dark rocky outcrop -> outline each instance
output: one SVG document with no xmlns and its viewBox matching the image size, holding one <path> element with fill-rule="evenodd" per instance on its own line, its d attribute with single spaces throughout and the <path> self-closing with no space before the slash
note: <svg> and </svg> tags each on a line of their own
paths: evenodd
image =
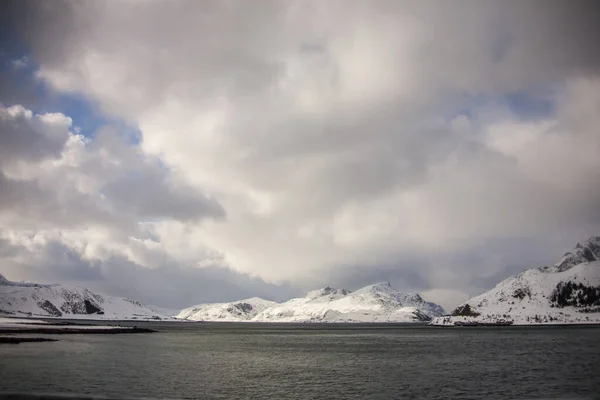
<svg viewBox="0 0 600 400">
<path fill-rule="evenodd" d="M 521 300 L 525 298 L 526 297 L 531 297 L 531 293 L 529 288 L 528 287 L 526 288 L 520 288 L 515 290 L 512 296 L 513 298 L 517 298 Z"/>
<path fill-rule="evenodd" d="M 38 301 L 38 306 L 52 316 L 56 317 L 60 317 L 63 315 L 61 311 L 53 304 L 49 301 L 47 300 L 43 300 L 45 301 Z"/>
<path fill-rule="evenodd" d="M 560 282 L 553 291 L 550 300 L 551 306 L 560 308 L 569 306 L 576 307 L 587 307 L 600 306 L 600 286 L 587 286 L 581 283 L 575 283 L 571 281 L 566 282 Z"/>
<path fill-rule="evenodd" d="M 90 301 L 86 299 L 85 301 L 84 299 L 85 312 L 88 314 L 104 314 L 104 312 L 100 308 L 95 305 Z"/>
<path fill-rule="evenodd" d="M 233 306 L 242 312 L 247 313 L 252 311 L 253 310 L 253 306 L 251 304 L 247 303 L 237 303 Z"/>
<path fill-rule="evenodd" d="M 469 304 L 465 304 L 465 305 L 457 307 L 452 313 L 451 315 L 454 316 L 469 316 L 476 317 L 480 315 L 480 314 L 472 310 Z"/>
<path fill-rule="evenodd" d="M 68 301 L 62 304 L 61 309 L 63 313 L 68 314 L 78 314 L 82 315 L 87 314 L 104 314 L 104 311 L 100 307 L 89 299 L 73 298 L 74 299 L 68 298 Z"/>
<path fill-rule="evenodd" d="M 424 322 L 428 322 L 432 320 L 432 317 L 428 315 L 427 315 L 419 310 L 416 310 L 414 313 L 415 318 L 417 321 Z"/>
</svg>

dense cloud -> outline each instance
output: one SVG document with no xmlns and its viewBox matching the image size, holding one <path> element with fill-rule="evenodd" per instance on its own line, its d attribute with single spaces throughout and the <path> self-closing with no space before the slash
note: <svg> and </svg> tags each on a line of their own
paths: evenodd
<svg viewBox="0 0 600 400">
<path fill-rule="evenodd" d="M 27 161 L 40 160 L 49 157 L 58 157 L 68 137 L 68 129 L 72 123 L 71 119 L 60 114 L 33 115 L 31 111 L 19 106 L 14 106 L 0 109 L 0 120 L 2 124 L 2 130 L 0 130 L 0 158 L 3 164 L 22 160 Z"/>
<path fill-rule="evenodd" d="M 60 113 L 35 114 L 21 106 L 17 105 L 6 108 L 0 106 L 0 185 L 5 188 L 0 196 L 0 215 L 23 222 L 28 218 L 37 220 L 38 227 L 46 222 L 57 228 L 68 226 L 85 226 L 90 222 L 99 222 L 96 218 L 122 224 L 129 220 L 133 225 L 141 219 L 160 218 L 171 218 L 184 221 L 205 218 L 223 218 L 225 214 L 220 205 L 187 185 L 152 157 L 146 157 L 107 127 L 97 133 L 94 139 L 90 140 L 72 131 L 72 119 Z"/>
<path fill-rule="evenodd" d="M 86 256 L 85 251 L 65 244 L 60 238 L 48 233 L 26 238 L 20 238 L 19 242 L 0 239 L 0 255 L 4 259 L 2 272 L 9 276 L 18 276 L 22 279 L 41 281 L 48 283 L 58 282 L 63 284 L 80 285 L 111 295 L 129 297 L 147 304 L 158 305 L 176 310 L 184 306 L 204 302 L 215 302 L 228 301 L 239 296 L 246 298 L 258 296 L 275 301 L 279 301 L 300 293 L 288 286 L 277 286 L 265 284 L 262 280 L 238 274 L 228 269 L 214 266 L 202 268 L 183 267 L 167 255 L 156 252 L 152 255 L 161 257 L 161 267 L 149 268 L 139 265 L 126 255 L 115 253 L 104 259 Z"/>
<path fill-rule="evenodd" d="M 10 193 L 23 192 L 45 204 L 86 204 L 74 214 L 92 225 L 63 225 L 76 237 L 83 228 L 91 244 L 101 236 L 105 253 L 125 255 L 142 268 L 165 268 L 153 257 L 134 256 L 133 239 L 152 242 L 179 268 L 214 266 L 305 289 L 328 284 L 354 287 L 387 279 L 405 289 L 423 291 L 447 307 L 521 269 L 550 262 L 587 235 L 600 233 L 600 134 L 600 53 L 597 49 L 599 7 L 595 1 L 514 1 L 420 2 L 246 2 L 226 1 L 28 2 L 8 3 L 14 34 L 27 43 L 38 66 L 36 78 L 57 92 L 83 96 L 109 117 L 122 119 L 141 129 L 140 145 L 125 142 L 114 129 L 105 128 L 89 144 L 65 127 L 68 140 L 54 142 L 28 125 L 17 138 L 9 129 L 20 129 L 16 121 L 0 134 L 15 161 L 49 163 L 40 157 L 59 157 L 43 175 L 13 165 L 0 181 L 1 186 L 26 176 Z M 36 224 L 24 224 L 21 218 L 10 218 L 9 230 L 63 228 L 54 218 L 38 218 Z M 60 176 L 61 201 L 53 200 L 52 176 Z M 8 211 L 30 205 L 18 205 L 1 195 Z"/>
</svg>

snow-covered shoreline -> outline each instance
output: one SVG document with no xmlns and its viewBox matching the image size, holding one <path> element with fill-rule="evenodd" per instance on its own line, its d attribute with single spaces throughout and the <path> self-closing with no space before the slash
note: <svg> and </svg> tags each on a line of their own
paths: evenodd
<svg viewBox="0 0 600 400">
<path fill-rule="evenodd" d="M 112 325 L 93 325 L 71 324 L 64 324 L 59 320 L 55 323 L 49 322 L 44 320 L 20 318 L 12 318 L 0 317 L 0 329 L 14 329 L 15 331 L 35 328 L 36 329 L 66 329 L 64 330 L 73 329 L 108 329 L 123 328 L 123 327 Z"/>
<path fill-rule="evenodd" d="M 464 325 L 468 326 L 472 324 L 474 325 L 511 326 L 529 327 L 540 326 L 558 326 L 581 325 L 596 325 L 600 326 L 600 320 L 597 319 L 593 320 L 567 319 L 560 321 L 548 321 L 550 320 L 536 322 L 517 320 L 509 320 L 510 324 L 503 324 L 503 322 L 507 320 L 503 318 L 475 318 L 455 316 L 447 316 L 443 317 L 436 317 L 427 324 L 431 326 L 446 327 L 454 327 Z"/>
<path fill-rule="evenodd" d="M 133 326 L 106 325 L 84 324 L 77 324 L 60 321 L 54 322 L 32 319 L 12 318 L 0 317 L 0 334 L 5 335 L 0 337 L 1 339 L 12 338 L 18 338 L 28 334 L 56 335 L 73 334 L 117 334 L 140 333 L 149 333 L 156 332 L 150 329 Z M 42 341 L 49 341 L 41 337 Z"/>
</svg>

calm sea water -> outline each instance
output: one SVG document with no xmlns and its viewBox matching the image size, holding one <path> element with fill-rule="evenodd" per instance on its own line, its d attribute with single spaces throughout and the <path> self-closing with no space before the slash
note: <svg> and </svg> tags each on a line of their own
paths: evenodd
<svg viewBox="0 0 600 400">
<path fill-rule="evenodd" d="M 424 326 L 363 326 L 208 324 L 143 324 L 158 329 L 160 333 L 132 335 L 84 335 L 58 336 L 59 342 L 0 345 L 0 392 L 52 393 L 141 398 L 265 399 L 489 399 L 600 398 L 600 328 L 589 327 L 501 328 L 436 328 Z"/>
</svg>

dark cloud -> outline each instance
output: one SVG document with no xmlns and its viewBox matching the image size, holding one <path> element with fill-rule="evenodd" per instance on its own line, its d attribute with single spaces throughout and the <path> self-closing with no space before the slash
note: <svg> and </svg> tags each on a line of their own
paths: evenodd
<svg viewBox="0 0 600 400">
<path fill-rule="evenodd" d="M 524 35 L 533 34 L 533 39 L 515 55 L 524 59 L 532 54 L 548 54 L 537 62 L 551 63 L 555 66 L 563 66 L 569 69 L 573 75 L 583 74 L 595 76 L 600 72 L 600 52 L 594 50 L 595 40 L 600 34 L 600 4 L 593 0 L 578 0 L 571 2 L 565 2 L 558 0 L 524 2 L 516 2 L 516 8 L 514 14 Z"/>
<path fill-rule="evenodd" d="M 102 187 L 102 193 L 112 200 L 117 208 L 122 212 L 136 216 L 141 219 L 154 218 L 172 218 L 183 221 L 209 217 L 220 218 L 225 217 L 225 211 L 216 201 L 209 198 L 188 187 L 179 187 L 169 183 L 167 173 L 158 166 L 149 166 L 138 171 L 133 171 L 122 178 L 108 183 Z"/>
<path fill-rule="evenodd" d="M 0 110 L 0 167 L 8 168 L 11 162 L 29 163 L 34 172 L 38 167 L 34 165 L 47 159 L 58 159 L 64 156 L 63 152 L 77 155 L 79 162 L 74 165 L 67 164 L 47 168 L 45 172 L 35 171 L 34 178 L 9 177 L 0 169 L 0 212 L 11 214 L 13 219 L 28 220 L 40 227 L 54 226 L 58 227 L 77 226 L 93 223 L 123 228 L 135 224 L 139 219 L 170 218 L 185 220 L 196 220 L 207 217 L 224 218 L 224 210 L 217 202 L 188 186 L 169 181 L 172 177 L 168 168 L 161 166 L 158 160 L 144 157 L 109 128 L 105 128 L 88 144 L 71 134 L 71 120 L 61 114 L 48 114 L 38 115 L 20 106 L 15 106 Z M 91 184 L 98 189 L 85 191 L 79 189 L 76 183 L 82 179 L 96 181 Z M 68 140 L 79 144 L 65 149 Z"/>
<path fill-rule="evenodd" d="M 215 200 L 210 198 L 183 182 L 176 182 L 171 170 L 166 166 L 162 165 L 157 158 L 144 156 L 133 146 L 126 143 L 116 130 L 109 127 L 99 130 L 89 149 L 94 152 L 110 154 L 110 161 L 97 163 L 99 160 L 91 159 L 88 165 L 83 166 L 90 175 L 97 174 L 99 178 L 106 180 L 101 188 L 101 193 L 112 201 L 116 209 L 125 214 L 135 216 L 139 219 L 164 218 L 171 218 L 183 221 L 207 218 L 221 219 L 225 217 L 225 209 Z"/>
<path fill-rule="evenodd" d="M 37 161 L 47 158 L 58 157 L 68 137 L 68 126 L 63 118 L 59 121 L 42 121 L 30 111 L 20 106 L 5 109 L 0 108 L 0 163 L 4 164 L 15 160 L 32 161 Z"/>
<path fill-rule="evenodd" d="M 17 53 L 29 49 L 42 58 L 61 57 L 55 52 L 65 48 L 61 46 L 55 46 L 58 41 L 65 43 L 75 26 L 75 17 L 73 13 L 73 3 L 67 0 L 59 0 L 49 3 L 42 0 L 7 0 L 0 5 L 0 42 L 5 52 Z"/>
<path fill-rule="evenodd" d="M 369 265 L 358 267 L 347 267 L 339 268 L 326 272 L 328 281 L 334 286 L 354 290 L 358 289 L 368 284 L 388 281 L 393 287 L 410 292 L 420 292 L 431 288 L 432 286 L 428 279 L 428 270 L 432 268 L 431 264 L 421 258 L 416 258 L 412 260 L 404 260 L 398 259 L 395 265 L 382 267 Z"/>
<path fill-rule="evenodd" d="M 145 303 L 163 307 L 177 309 L 204 302 L 222 302 L 257 296 L 276 301 L 280 301 L 301 293 L 288 286 L 269 285 L 259 278 L 254 278 L 219 267 L 192 268 L 179 265 L 172 259 L 159 268 L 151 269 L 138 265 L 122 256 L 115 255 L 105 260 L 93 259 L 85 259 L 80 252 L 57 240 L 48 240 L 35 246 L 35 250 L 0 239 L 0 252 L 4 257 L 3 267 L 0 271 L 8 280 L 17 276 L 29 279 L 33 276 L 39 283 L 58 283 L 76 285 L 84 285 L 93 290 L 97 290 L 110 295 L 128 297 Z"/>
<path fill-rule="evenodd" d="M 0 104 L 19 104 L 24 106 L 29 109 L 37 109 L 40 102 L 35 86 L 31 80 L 23 79 L 25 72 L 21 70 L 16 69 L 11 66 L 13 59 L 10 57 L 0 57 L 0 63 L 5 64 L 0 69 Z"/>
<path fill-rule="evenodd" d="M 27 181 L 10 179 L 0 172 L 0 219 L 6 227 L 21 229 L 67 228 L 83 227 L 93 224 L 111 227 L 125 228 L 127 224 L 109 211 L 98 206 L 97 201 L 94 197 L 73 191 L 69 193 L 60 193 L 50 188 L 45 188 L 35 181 Z"/>
</svg>

